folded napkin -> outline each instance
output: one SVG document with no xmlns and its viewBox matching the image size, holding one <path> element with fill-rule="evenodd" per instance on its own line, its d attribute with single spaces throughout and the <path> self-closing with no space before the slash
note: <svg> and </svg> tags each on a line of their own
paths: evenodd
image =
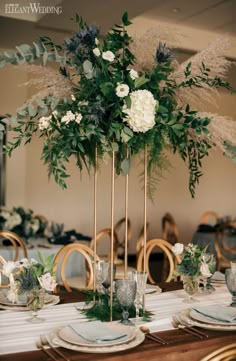
<svg viewBox="0 0 236 361">
<path fill-rule="evenodd" d="M 225 275 L 221 272 L 217 271 L 212 275 L 211 280 L 218 281 L 225 281 Z"/>
<path fill-rule="evenodd" d="M 193 308 L 193 310 L 194 310 L 200 314 L 201 314 L 215 320 L 227 322 L 235 322 L 236 320 L 236 309 L 235 309 L 225 306 L 217 304 L 213 304 L 215 305 L 206 306 L 202 306 Z"/>
<path fill-rule="evenodd" d="M 119 331 L 112 328 L 112 326 L 109 327 L 100 321 L 94 321 L 92 322 L 69 324 L 69 328 L 70 326 L 74 332 L 82 338 L 90 342 L 95 343 L 105 343 L 112 342 L 120 340 L 124 340 L 128 338 L 128 334 L 127 333 L 123 333 Z"/>
</svg>

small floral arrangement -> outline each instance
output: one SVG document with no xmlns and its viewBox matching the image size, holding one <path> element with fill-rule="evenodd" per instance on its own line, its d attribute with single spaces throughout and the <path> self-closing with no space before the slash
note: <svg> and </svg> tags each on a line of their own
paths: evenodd
<svg viewBox="0 0 236 361">
<path fill-rule="evenodd" d="M 29 260 L 25 258 L 19 261 L 13 262 L 14 261 L 9 261 L 4 264 L 2 270 L 2 274 L 7 277 L 8 277 L 10 282 L 9 289 L 6 296 L 9 301 L 13 303 L 19 303 L 19 296 L 28 292 L 34 289 L 45 289 L 45 291 L 52 292 L 57 284 L 54 279 L 52 270 L 54 265 L 53 261 L 54 255 L 51 255 L 46 258 L 40 252 L 39 254 L 40 263 L 34 259 Z"/>
<path fill-rule="evenodd" d="M 14 232 L 21 237 L 26 238 L 33 237 L 37 237 L 43 236 L 47 226 L 47 221 L 43 220 L 40 216 L 35 215 L 31 209 L 26 210 L 22 207 L 14 207 L 10 210 L 4 208 L 0 209 L 0 229 L 4 230 L 8 230 Z"/>
<path fill-rule="evenodd" d="M 172 248 L 173 254 L 181 256 L 181 263 L 176 266 L 176 274 L 182 276 L 188 276 L 192 278 L 198 278 L 202 277 L 207 278 L 212 275 L 211 268 L 210 260 L 206 262 L 205 257 L 207 247 L 201 248 L 197 245 L 190 243 L 186 246 L 180 243 L 176 243 Z"/>
</svg>

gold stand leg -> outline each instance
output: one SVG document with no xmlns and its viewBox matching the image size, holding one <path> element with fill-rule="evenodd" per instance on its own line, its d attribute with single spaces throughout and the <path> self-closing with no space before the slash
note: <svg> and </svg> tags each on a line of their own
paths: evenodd
<svg viewBox="0 0 236 361">
<path fill-rule="evenodd" d="M 97 246 L 97 241 L 96 237 L 97 231 L 97 147 L 95 147 L 95 158 L 94 177 L 94 233 L 94 265 L 93 269 L 94 273 L 93 286 L 93 290 L 95 293 L 96 289 L 96 264 Z M 93 301 L 95 302 L 95 297 L 94 295 Z"/>
<path fill-rule="evenodd" d="M 125 244 L 124 261 L 125 259 L 124 266 L 124 279 L 127 279 L 128 261 L 128 194 L 129 180 L 129 176 L 130 175 L 126 174 L 125 181 Z M 127 146 L 126 151 L 126 156 L 128 159 L 129 155 L 129 150 Z"/>
<path fill-rule="evenodd" d="M 146 272 L 146 253 L 147 235 L 147 145 L 145 145 L 144 154 L 144 243 L 143 247 L 144 249 L 143 268 L 143 272 Z M 145 294 L 144 292 L 143 301 L 143 313 L 145 310 Z"/>
<path fill-rule="evenodd" d="M 114 193 L 115 173 L 115 154 L 113 150 L 112 155 L 112 175 L 111 194 L 111 234 L 110 253 L 110 263 L 111 267 L 110 278 L 110 321 L 112 321 L 112 317 L 113 297 L 113 276 L 114 256 Z"/>
</svg>

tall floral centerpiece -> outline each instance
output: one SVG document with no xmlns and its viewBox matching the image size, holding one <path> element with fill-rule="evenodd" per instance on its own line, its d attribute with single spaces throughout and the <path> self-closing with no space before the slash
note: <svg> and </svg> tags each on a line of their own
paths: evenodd
<svg viewBox="0 0 236 361">
<path fill-rule="evenodd" d="M 32 74 L 32 79 L 27 83 L 39 87 L 39 91 L 18 108 L 15 115 L 8 115 L 1 120 L 0 131 L 2 135 L 7 127 L 14 132 L 14 140 L 7 145 L 6 150 L 9 154 L 22 143 L 30 143 L 34 135 L 43 138 L 42 158 L 48 166 L 48 172 L 62 188 L 66 188 L 66 179 L 69 175 L 66 166 L 71 158 L 75 158 L 79 170 L 94 168 L 94 235 L 96 240 L 96 184 L 98 163 L 108 154 L 112 157 L 111 226 L 112 231 L 111 244 L 111 263 L 113 263 L 114 219 L 114 173 L 126 175 L 125 208 L 126 229 L 125 254 L 125 272 L 127 276 L 127 260 L 128 176 L 132 157 L 140 153 L 144 155 L 144 270 L 146 253 L 146 195 L 152 193 L 160 171 L 167 167 L 167 151 L 178 153 L 189 169 L 189 189 L 192 197 L 201 174 L 202 159 L 207 156 L 210 148 L 219 147 L 228 157 L 235 157 L 236 123 L 230 118 L 196 110 L 202 103 L 214 101 L 219 87 L 234 92 L 232 88 L 224 78 L 231 62 L 223 57 L 228 42 L 223 39 L 217 40 L 208 47 L 180 65 L 167 43 L 171 36 L 160 27 L 148 30 L 142 37 L 131 37 L 127 29 L 131 24 L 126 11 L 122 17 L 122 23 L 115 25 L 104 36 L 96 25 L 88 25 L 78 14 L 75 19 L 78 30 L 69 37 L 60 46 L 47 37 L 42 37 L 31 45 L 24 44 L 0 54 L 0 67 L 10 64 L 19 66 Z M 112 309 L 112 297 L 113 272 L 111 272 L 111 285 L 110 296 Z M 51 62 L 58 64 L 57 70 L 48 66 Z M 96 252 L 96 242 L 93 250 Z"/>
</svg>

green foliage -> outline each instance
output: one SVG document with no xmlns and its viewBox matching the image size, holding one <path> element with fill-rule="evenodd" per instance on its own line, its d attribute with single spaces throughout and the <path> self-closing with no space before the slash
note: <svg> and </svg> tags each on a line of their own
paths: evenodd
<svg viewBox="0 0 236 361">
<path fill-rule="evenodd" d="M 16 51 L 10 50 L 0 54 L 0 67 L 10 64 L 18 65 L 24 63 L 41 62 L 44 67 L 51 61 L 59 64 L 59 71 L 66 81 L 71 83 L 72 96 L 59 99 L 51 94 L 31 103 L 27 102 L 17 110 L 14 116 L 6 115 L 0 126 L 0 138 L 5 130 L 5 125 L 14 132 L 14 138 L 5 148 L 10 157 L 12 152 L 22 144 L 29 144 L 35 134 L 43 138 L 42 159 L 48 167 L 48 172 L 62 188 L 66 188 L 66 180 L 69 175 L 66 166 L 72 157 L 76 159 L 76 164 L 80 170 L 86 168 L 88 172 L 97 165 L 95 161 L 95 148 L 97 148 L 98 162 L 106 155 L 116 151 L 115 163 L 116 173 L 126 175 L 129 171 L 132 157 L 143 151 L 147 145 L 148 151 L 148 162 L 149 194 L 152 196 L 156 183 L 162 176 L 159 172 L 166 169 L 166 149 L 179 154 L 189 169 L 189 191 L 194 198 L 196 184 L 201 176 L 202 159 L 207 155 L 212 145 L 208 128 L 210 118 L 202 119 L 188 104 L 182 108 L 177 105 L 176 92 L 181 88 L 201 88 L 206 84 L 211 87 L 222 87 L 232 92 L 234 91 L 230 85 L 219 77 L 212 77 L 210 69 L 203 63 L 198 76 L 192 76 L 191 61 L 184 70 L 185 78 L 179 85 L 170 77 L 175 69 L 172 65 L 173 55 L 170 49 L 164 44 L 159 44 L 156 55 L 156 62 L 150 72 L 145 69 L 135 72 L 139 65 L 130 49 L 130 45 L 133 41 L 125 28 L 131 24 L 126 11 L 122 17 L 122 25 L 115 25 L 105 36 L 100 37 L 98 28 L 93 25 L 87 25 L 78 14 L 75 19 L 78 29 L 70 38 L 66 38 L 63 45 L 57 45 L 49 37 L 42 37 L 31 45 L 24 44 L 16 47 Z M 152 95 L 156 105 L 152 114 L 153 118 L 152 126 L 142 129 L 142 124 L 138 124 L 139 128 L 135 129 L 126 116 L 125 109 L 132 109 L 132 95 L 140 91 L 145 91 Z M 126 94 L 120 96 L 116 88 L 121 84 L 129 88 Z M 150 114 L 144 113 L 141 123 L 146 123 Z M 140 107 L 147 105 L 144 98 L 140 103 Z M 135 116 L 144 110 L 136 109 Z"/>
<path fill-rule="evenodd" d="M 107 322 L 110 321 L 110 314 L 109 299 L 110 299 L 108 294 L 103 294 L 96 292 L 91 291 L 87 291 L 86 304 L 85 308 L 79 310 L 84 314 L 88 317 L 86 318 L 99 320 L 103 322 Z M 122 319 L 122 309 L 115 296 L 113 298 L 112 317 L 113 321 Z M 140 312 L 139 316 L 143 318 L 145 323 L 151 320 L 152 312 L 145 310 L 144 315 L 140 308 Z M 129 318 L 134 318 L 136 315 L 135 307 L 136 306 L 132 305 L 129 310 Z M 94 296 L 96 301 L 94 303 Z"/>
</svg>

